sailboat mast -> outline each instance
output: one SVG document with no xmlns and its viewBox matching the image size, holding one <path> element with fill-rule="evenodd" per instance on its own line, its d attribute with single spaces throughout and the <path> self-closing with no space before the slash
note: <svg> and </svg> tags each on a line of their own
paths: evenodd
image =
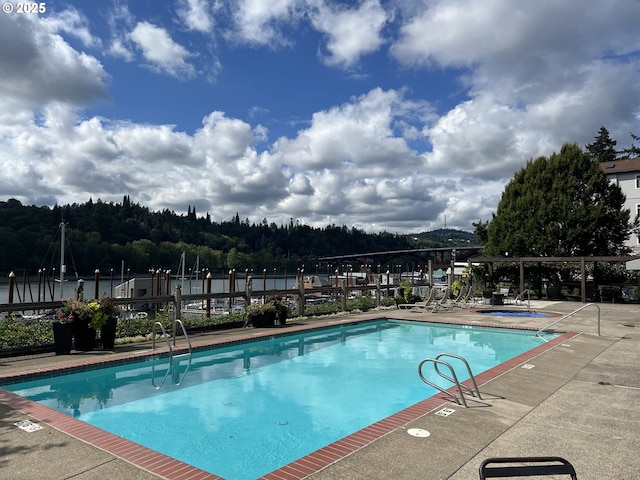
<svg viewBox="0 0 640 480">
<path fill-rule="evenodd" d="M 64 276 L 66 268 L 65 261 L 65 225 L 64 220 L 61 224 L 61 238 L 60 261 L 60 298 L 64 300 Z"/>
<path fill-rule="evenodd" d="M 184 291 L 185 269 L 186 252 L 184 251 L 183 251 L 181 257 L 181 262 L 180 260 L 181 266 L 181 286 L 183 293 Z"/>
</svg>

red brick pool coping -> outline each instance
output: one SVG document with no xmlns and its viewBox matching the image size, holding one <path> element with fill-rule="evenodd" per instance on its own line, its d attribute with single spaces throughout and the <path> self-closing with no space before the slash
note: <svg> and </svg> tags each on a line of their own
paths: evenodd
<svg viewBox="0 0 640 480">
<path fill-rule="evenodd" d="M 210 480 L 222 478 L 93 426 L 0 388 L 0 402 L 56 429 L 113 455 L 138 467 L 169 480 Z M 334 463 L 395 430 L 445 405 L 451 405 L 450 400 L 441 394 L 437 394 L 364 428 L 261 477 L 270 480 L 291 480 L 304 478 Z M 578 332 L 562 332 L 559 336 L 509 360 L 475 376 L 478 385 L 482 385 L 495 378 L 575 336 Z M 40 369 L 37 373 L 0 375 L 5 384 L 9 380 L 19 381 L 32 376 L 40 376 L 65 370 L 118 363 L 118 360 L 100 359 L 70 366 Z M 526 330 L 527 328 L 474 323 L 473 326 Z M 461 325 L 470 325 L 466 322 L 444 321 L 429 319 L 425 323 L 441 323 Z M 220 340 L 209 343 L 203 347 L 219 346 L 240 341 Z M 350 319 L 335 322 L 327 326 L 371 320 L 356 320 Z M 132 355 L 119 361 L 124 361 L 151 355 L 146 353 Z M 295 332 L 319 328 L 315 326 L 306 325 L 294 329 Z M 250 336 L 254 340 L 263 336 L 274 336 L 273 331 Z M 423 321 L 413 319 L 409 321 Z"/>
</svg>

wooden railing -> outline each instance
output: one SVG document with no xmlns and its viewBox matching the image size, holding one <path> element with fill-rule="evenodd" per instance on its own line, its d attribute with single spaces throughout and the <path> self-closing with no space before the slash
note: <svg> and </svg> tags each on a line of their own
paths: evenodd
<svg viewBox="0 0 640 480">
<path fill-rule="evenodd" d="M 180 285 L 175 285 L 173 295 L 155 295 L 131 298 L 116 298 L 114 302 L 127 310 L 135 310 L 144 305 L 150 306 L 156 310 L 167 305 L 172 306 L 176 318 L 182 318 L 182 306 L 184 302 L 203 302 L 203 312 L 208 318 L 214 311 L 213 305 L 217 305 L 221 299 L 227 306 L 228 310 L 232 311 L 235 299 L 241 299 L 245 306 L 251 304 L 252 298 L 261 298 L 269 296 L 277 296 L 296 302 L 298 315 L 303 315 L 308 303 L 315 297 L 326 296 L 340 300 L 340 310 L 347 311 L 347 300 L 352 293 L 361 292 L 373 292 L 376 307 L 380 306 L 382 297 L 389 294 L 389 288 L 381 286 L 379 280 L 376 284 L 360 285 L 348 285 L 344 279 L 340 285 L 309 288 L 301 286 L 297 288 L 281 289 L 253 290 L 251 281 L 245 282 L 245 291 L 192 294 L 182 294 Z M 0 313 L 23 312 L 30 312 L 34 314 L 52 312 L 61 307 L 62 301 L 29 302 L 0 304 Z"/>
</svg>

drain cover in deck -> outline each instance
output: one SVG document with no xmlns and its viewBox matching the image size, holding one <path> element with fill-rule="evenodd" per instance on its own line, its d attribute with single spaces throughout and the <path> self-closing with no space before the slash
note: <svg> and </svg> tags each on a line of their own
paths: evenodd
<svg viewBox="0 0 640 480">
<path fill-rule="evenodd" d="M 430 436 L 430 432 L 426 430 L 418 428 L 411 428 L 407 430 L 407 433 L 412 436 L 421 438 L 425 438 Z"/>
<path fill-rule="evenodd" d="M 28 420 L 24 420 L 16 423 L 14 423 L 14 425 L 23 430 L 29 433 L 34 432 L 43 428 L 42 426 L 34 423 Z"/>
<path fill-rule="evenodd" d="M 446 417 L 450 415 L 456 411 L 453 409 L 448 408 L 444 408 L 440 410 L 436 412 L 435 411 L 435 415 Z"/>
</svg>

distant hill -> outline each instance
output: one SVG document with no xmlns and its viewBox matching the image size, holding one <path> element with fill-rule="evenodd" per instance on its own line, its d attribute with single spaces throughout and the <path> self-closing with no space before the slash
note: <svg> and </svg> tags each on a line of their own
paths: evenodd
<svg viewBox="0 0 640 480">
<path fill-rule="evenodd" d="M 473 233 L 465 231 L 453 229 L 439 229 L 429 232 L 424 232 L 417 234 L 407 235 L 417 243 L 417 246 L 424 248 L 449 247 L 454 246 L 470 246 L 479 244 Z"/>
<path fill-rule="evenodd" d="M 58 228 L 63 218 L 67 228 L 67 272 L 88 275 L 97 269 L 102 272 L 119 271 L 123 263 L 133 272 L 148 272 L 150 268 L 177 270 L 182 252 L 186 254 L 186 265 L 222 273 L 231 268 L 256 270 L 271 269 L 294 271 L 301 266 L 315 264 L 318 257 L 392 250 L 457 246 L 473 244 L 473 234 L 459 230 L 445 229 L 411 235 L 399 235 L 386 232 L 370 233 L 354 228 L 332 225 L 320 228 L 297 224 L 276 225 L 265 220 L 258 224 L 241 221 L 239 215 L 225 222 L 215 223 L 208 216 L 199 218 L 193 208 L 185 215 L 166 210 L 155 212 L 132 202 L 126 195 L 121 204 L 99 201 L 52 207 L 25 206 L 15 199 L 0 203 L 0 275 L 6 277 L 10 271 L 34 274 L 41 269 L 50 272 L 59 266 L 59 241 Z"/>
</svg>

